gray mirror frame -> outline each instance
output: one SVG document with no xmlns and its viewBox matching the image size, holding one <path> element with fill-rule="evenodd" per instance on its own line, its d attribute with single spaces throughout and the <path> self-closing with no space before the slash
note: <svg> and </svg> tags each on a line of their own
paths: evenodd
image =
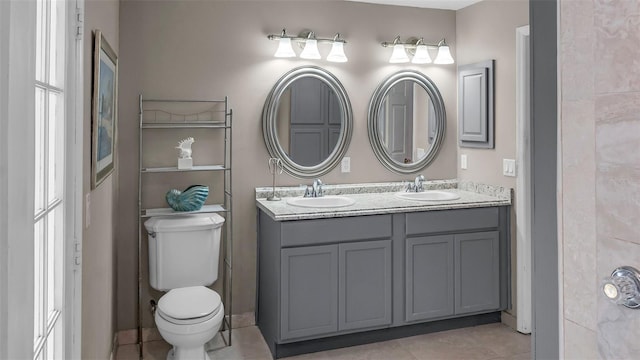
<svg viewBox="0 0 640 360">
<path fill-rule="evenodd" d="M 271 157 L 281 158 L 285 172 L 297 178 L 313 178 L 327 174 L 339 164 L 345 154 L 352 137 L 353 125 L 353 117 L 351 105 L 345 89 L 335 76 L 322 68 L 314 66 L 302 66 L 289 71 L 278 80 L 266 99 L 262 115 L 263 138 L 268 151 Z M 278 106 L 283 93 L 294 81 L 304 77 L 312 77 L 323 81 L 337 96 L 340 105 L 343 122 L 337 144 L 327 159 L 314 166 L 302 166 L 291 160 L 278 141 L 276 126 Z"/>
<path fill-rule="evenodd" d="M 404 174 L 409 174 L 417 172 L 429 165 L 436 157 L 441 147 L 446 128 L 446 114 L 443 100 L 437 87 L 430 78 L 419 72 L 411 70 L 404 70 L 393 74 L 383 81 L 375 90 L 369 104 L 368 117 L 368 134 L 370 143 L 375 155 L 382 164 L 388 169 L 397 173 Z M 436 116 L 436 130 L 433 143 L 428 152 L 420 161 L 410 164 L 402 164 L 397 162 L 392 159 L 385 149 L 379 134 L 377 121 L 382 103 L 389 90 L 396 84 L 405 80 L 410 80 L 419 84 L 429 95 L 433 103 Z"/>
</svg>

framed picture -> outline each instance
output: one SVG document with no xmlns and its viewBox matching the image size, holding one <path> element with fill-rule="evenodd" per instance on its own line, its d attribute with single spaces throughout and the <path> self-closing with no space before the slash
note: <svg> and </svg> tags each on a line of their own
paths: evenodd
<svg viewBox="0 0 640 360">
<path fill-rule="evenodd" d="M 117 111 L 118 67 L 117 56 L 106 40 L 101 31 L 97 30 L 94 33 L 93 91 L 92 98 L 92 169 L 91 188 L 94 189 L 101 184 L 104 179 L 113 172 L 117 142 Z"/>
</svg>

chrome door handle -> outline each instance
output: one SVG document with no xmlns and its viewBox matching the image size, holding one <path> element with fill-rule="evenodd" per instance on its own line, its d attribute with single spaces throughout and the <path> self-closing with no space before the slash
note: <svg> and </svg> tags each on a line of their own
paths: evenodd
<svg viewBox="0 0 640 360">
<path fill-rule="evenodd" d="M 640 308 L 640 272 L 635 268 L 628 266 L 623 266 L 614 270 L 610 276 L 603 281 L 602 289 L 606 297 L 614 303 L 619 305 L 623 305 L 629 308 L 635 309 Z"/>
</svg>

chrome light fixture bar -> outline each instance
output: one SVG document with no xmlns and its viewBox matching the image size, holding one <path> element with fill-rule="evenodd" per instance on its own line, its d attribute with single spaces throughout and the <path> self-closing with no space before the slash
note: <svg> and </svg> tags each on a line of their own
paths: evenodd
<svg viewBox="0 0 640 360">
<path fill-rule="evenodd" d="M 320 43 L 332 43 L 331 51 L 327 57 L 327 61 L 336 62 L 347 62 L 348 60 L 344 52 L 344 45 L 347 42 L 341 37 L 339 32 L 332 38 L 317 38 L 314 31 L 303 31 L 297 36 L 293 36 L 286 34 L 286 29 L 283 29 L 281 35 L 271 34 L 266 37 L 270 40 L 279 40 L 279 45 L 274 56 L 277 57 L 296 57 L 296 53 L 293 49 L 292 44 L 294 41 L 304 48 L 300 54 L 300 58 L 307 59 L 321 59 L 317 44 Z"/>
<path fill-rule="evenodd" d="M 432 60 L 428 50 L 429 48 L 438 50 L 436 58 L 433 61 L 434 64 L 452 64 L 455 62 L 451 54 L 450 49 L 444 38 L 436 44 L 431 44 L 425 43 L 423 38 L 410 38 L 405 42 L 400 41 L 400 36 L 396 36 L 393 42 L 383 42 L 380 44 L 384 47 L 393 47 L 393 51 L 389 61 L 391 63 L 403 63 L 410 62 L 406 52 L 409 52 L 413 57 L 410 61 L 415 64 L 427 64 L 432 62 Z"/>
</svg>

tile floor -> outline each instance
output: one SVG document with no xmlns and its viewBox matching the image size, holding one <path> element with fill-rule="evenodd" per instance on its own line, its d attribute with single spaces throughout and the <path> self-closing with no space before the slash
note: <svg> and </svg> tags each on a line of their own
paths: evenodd
<svg viewBox="0 0 640 360">
<path fill-rule="evenodd" d="M 323 360 L 327 359 L 354 360 L 506 360 L 526 360 L 531 359 L 530 347 L 531 337 L 518 333 L 503 324 L 489 324 L 479 326 L 416 336 L 394 340 L 290 357 L 286 360 Z M 224 347 L 219 335 L 208 345 L 209 355 L 212 360 L 266 360 L 271 359 L 270 351 L 256 326 L 233 329 L 232 347 Z M 162 341 L 144 343 L 144 360 L 164 360 L 171 346 Z M 137 345 L 123 345 L 118 348 L 117 360 L 129 360 L 138 359 Z"/>
</svg>

